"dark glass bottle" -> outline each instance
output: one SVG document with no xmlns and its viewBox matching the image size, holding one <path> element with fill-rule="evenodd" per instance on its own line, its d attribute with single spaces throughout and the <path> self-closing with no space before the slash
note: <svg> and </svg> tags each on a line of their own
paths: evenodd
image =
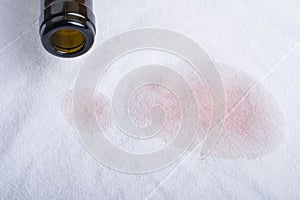
<svg viewBox="0 0 300 200">
<path fill-rule="evenodd" d="M 95 18 L 93 12 L 93 0 L 41 0 L 40 32 L 41 41 L 45 49 L 50 53 L 56 56 L 65 57 L 74 57 L 82 55 L 90 49 L 94 43 L 94 39 L 96 31 L 95 26 Z"/>
</svg>

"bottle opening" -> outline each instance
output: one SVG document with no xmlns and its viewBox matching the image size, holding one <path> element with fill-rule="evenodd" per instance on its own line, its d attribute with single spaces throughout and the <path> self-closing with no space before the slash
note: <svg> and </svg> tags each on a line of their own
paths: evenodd
<svg viewBox="0 0 300 200">
<path fill-rule="evenodd" d="M 55 50 L 61 53 L 75 53 L 79 51 L 84 47 L 85 43 L 85 38 L 83 34 L 80 31 L 72 29 L 62 29 L 57 31 L 53 34 L 52 35 L 50 39 L 51 44 Z"/>
</svg>

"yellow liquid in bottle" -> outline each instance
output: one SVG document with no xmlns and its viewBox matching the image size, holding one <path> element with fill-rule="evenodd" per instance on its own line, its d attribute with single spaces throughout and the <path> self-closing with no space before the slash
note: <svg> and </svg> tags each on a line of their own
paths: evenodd
<svg viewBox="0 0 300 200">
<path fill-rule="evenodd" d="M 63 53 L 74 53 L 80 50 L 84 47 L 85 43 L 85 38 L 81 32 L 77 30 L 71 29 L 63 29 L 57 31 L 53 34 L 52 35 L 50 39 L 51 43 L 51 44 L 55 50 L 60 52 Z"/>
</svg>

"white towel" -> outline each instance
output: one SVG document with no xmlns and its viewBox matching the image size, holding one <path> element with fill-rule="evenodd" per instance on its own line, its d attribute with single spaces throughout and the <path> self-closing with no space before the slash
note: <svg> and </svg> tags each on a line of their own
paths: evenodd
<svg viewBox="0 0 300 200">
<path fill-rule="evenodd" d="M 45 51 L 40 44 L 38 32 L 39 5 L 37 1 L 3 0 L 0 4 L 0 89 L 0 101 L 1 108 L 0 123 L 0 199 L 195 199 L 298 199 L 300 195 L 300 156 L 299 115 L 300 111 L 299 78 L 300 29 L 299 16 L 300 4 L 296 1 L 253 1 L 249 2 L 229 1 L 165 0 L 139 1 L 95 1 L 94 10 L 97 21 L 97 38 L 93 48 L 86 55 L 73 59 L 60 59 L 52 56 Z M 129 30 L 148 27 L 154 27 L 176 31 L 197 42 L 213 61 L 218 64 L 218 69 L 223 80 L 225 89 L 227 111 L 244 98 L 228 118 L 218 144 L 206 158 L 202 159 L 198 151 L 161 170 L 145 174 L 135 174 L 120 172 L 104 165 L 93 157 L 84 146 L 73 121 L 72 96 L 78 72 L 100 44 L 115 35 Z M 123 150 L 145 152 L 155 151 L 165 146 L 179 126 L 180 120 L 177 100 L 166 88 L 154 85 L 145 86 L 133 96 L 132 117 L 136 124 L 145 125 L 151 122 L 147 110 L 148 106 L 160 104 L 165 107 L 167 121 L 162 133 L 155 140 L 138 142 L 126 139 L 113 120 L 110 103 L 113 89 L 121 78 L 137 66 L 149 64 L 164 64 L 175 70 L 189 82 L 200 102 L 200 129 L 205 132 L 209 122 L 209 92 L 202 79 L 195 74 L 187 63 L 166 53 L 145 50 L 123 58 L 112 66 L 104 75 L 99 85 L 96 101 L 96 113 L 99 123 L 112 143 Z M 90 104 L 82 93 L 82 109 Z M 83 111 L 79 118 L 88 124 Z M 165 80 L 164 74 L 159 74 L 159 80 Z"/>
</svg>

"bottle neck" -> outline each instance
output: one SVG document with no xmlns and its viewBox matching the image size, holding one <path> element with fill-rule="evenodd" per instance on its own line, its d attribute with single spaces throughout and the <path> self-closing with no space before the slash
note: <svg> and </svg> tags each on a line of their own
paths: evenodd
<svg viewBox="0 0 300 200">
<path fill-rule="evenodd" d="M 42 0 L 41 4 L 42 8 L 40 20 L 40 32 L 42 43 L 46 50 L 54 55 L 62 57 L 75 57 L 81 55 L 90 49 L 94 41 L 94 37 L 96 32 L 95 25 L 95 18 L 92 9 L 92 0 Z"/>
</svg>

